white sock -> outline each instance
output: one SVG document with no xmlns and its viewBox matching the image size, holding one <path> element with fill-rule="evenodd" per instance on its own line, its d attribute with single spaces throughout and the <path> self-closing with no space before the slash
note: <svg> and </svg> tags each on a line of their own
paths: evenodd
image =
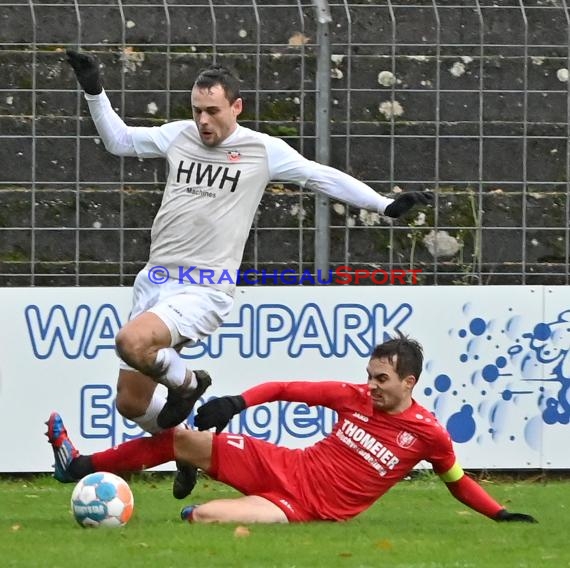
<svg viewBox="0 0 570 568">
<path fill-rule="evenodd" d="M 155 392 L 145 413 L 138 417 L 131 419 L 145 431 L 149 433 L 154 434 L 161 432 L 163 430 L 157 424 L 156 418 L 164 406 L 166 399 L 165 397 Z"/>
<path fill-rule="evenodd" d="M 186 378 L 188 370 L 185 362 L 174 348 L 162 348 L 157 352 L 156 361 L 156 365 L 161 371 L 161 375 L 158 381 L 169 388 L 176 388 L 182 386 Z M 197 382 L 193 371 L 192 373 L 190 385 L 193 389 L 197 387 Z"/>
</svg>

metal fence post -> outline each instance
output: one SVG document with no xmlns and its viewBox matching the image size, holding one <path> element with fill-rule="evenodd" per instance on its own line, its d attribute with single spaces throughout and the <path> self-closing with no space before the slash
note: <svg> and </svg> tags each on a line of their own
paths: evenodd
<svg viewBox="0 0 570 568">
<path fill-rule="evenodd" d="M 317 45 L 318 43 L 316 94 L 316 160 L 323 164 L 328 165 L 330 160 L 330 41 L 329 25 L 332 20 L 327 0 L 313 0 L 317 18 Z M 324 273 L 328 273 L 329 267 L 330 225 L 329 198 L 323 195 L 316 194 L 315 202 L 315 274 L 320 270 Z"/>
</svg>

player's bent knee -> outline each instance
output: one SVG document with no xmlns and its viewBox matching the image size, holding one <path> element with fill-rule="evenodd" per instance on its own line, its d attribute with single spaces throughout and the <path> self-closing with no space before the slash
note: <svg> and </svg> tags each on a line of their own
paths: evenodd
<svg viewBox="0 0 570 568">
<path fill-rule="evenodd" d="M 190 440 L 189 438 L 193 432 L 185 428 L 177 428 L 174 433 L 173 441 L 174 443 L 174 450 L 177 455 L 182 453 L 186 448 Z"/>
<path fill-rule="evenodd" d="M 199 431 L 182 428 L 175 429 L 173 442 L 175 459 L 180 462 L 200 468 L 206 471 L 210 471 L 212 464 L 213 433 L 206 431 Z"/>
<path fill-rule="evenodd" d="M 120 358 L 132 367 L 144 373 L 150 374 L 153 371 L 152 364 L 156 355 L 151 354 L 152 350 L 147 344 L 138 334 L 123 330 L 120 330 L 115 339 L 115 345 Z"/>
<path fill-rule="evenodd" d="M 145 413 L 146 409 L 145 403 L 130 395 L 128 391 L 123 390 L 117 393 L 115 404 L 120 415 L 127 419 L 132 420 L 141 416 Z"/>
<path fill-rule="evenodd" d="M 118 353 L 123 360 L 129 359 L 134 353 L 136 349 L 136 345 L 133 339 L 129 333 L 121 329 L 115 337 L 115 345 Z"/>
</svg>

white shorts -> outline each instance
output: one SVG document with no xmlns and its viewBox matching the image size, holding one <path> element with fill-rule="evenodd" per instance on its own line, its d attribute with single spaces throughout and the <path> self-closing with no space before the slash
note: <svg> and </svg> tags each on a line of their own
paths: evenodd
<svg viewBox="0 0 570 568">
<path fill-rule="evenodd" d="M 234 301 L 232 297 L 225 293 L 211 287 L 189 284 L 181 284 L 174 280 L 169 280 L 162 284 L 157 284 L 150 281 L 148 277 L 148 271 L 144 269 L 138 273 L 133 286 L 133 302 L 129 322 L 144 312 L 151 312 L 155 314 L 166 324 L 170 331 L 172 347 L 190 344 L 202 340 L 214 333 L 231 311 Z M 121 361 L 120 369 L 133 370 L 125 362 Z"/>
</svg>

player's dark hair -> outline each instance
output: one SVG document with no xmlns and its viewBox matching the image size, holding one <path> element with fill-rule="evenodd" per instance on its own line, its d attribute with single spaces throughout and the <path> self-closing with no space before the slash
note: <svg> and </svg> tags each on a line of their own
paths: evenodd
<svg viewBox="0 0 570 568">
<path fill-rule="evenodd" d="M 231 104 L 237 100 L 240 96 L 240 80 L 228 69 L 219 65 L 212 65 L 207 68 L 201 70 L 194 83 L 195 86 L 201 89 L 209 89 L 219 84 L 224 90 L 226 98 Z"/>
<path fill-rule="evenodd" d="M 394 337 L 383 343 L 376 346 L 371 356 L 372 359 L 387 359 L 393 364 L 395 356 L 396 360 L 395 370 L 401 379 L 407 376 L 411 375 L 415 376 L 417 382 L 421 374 L 423 366 L 423 350 L 421 345 L 415 340 L 401 334 L 397 337 Z"/>
</svg>

